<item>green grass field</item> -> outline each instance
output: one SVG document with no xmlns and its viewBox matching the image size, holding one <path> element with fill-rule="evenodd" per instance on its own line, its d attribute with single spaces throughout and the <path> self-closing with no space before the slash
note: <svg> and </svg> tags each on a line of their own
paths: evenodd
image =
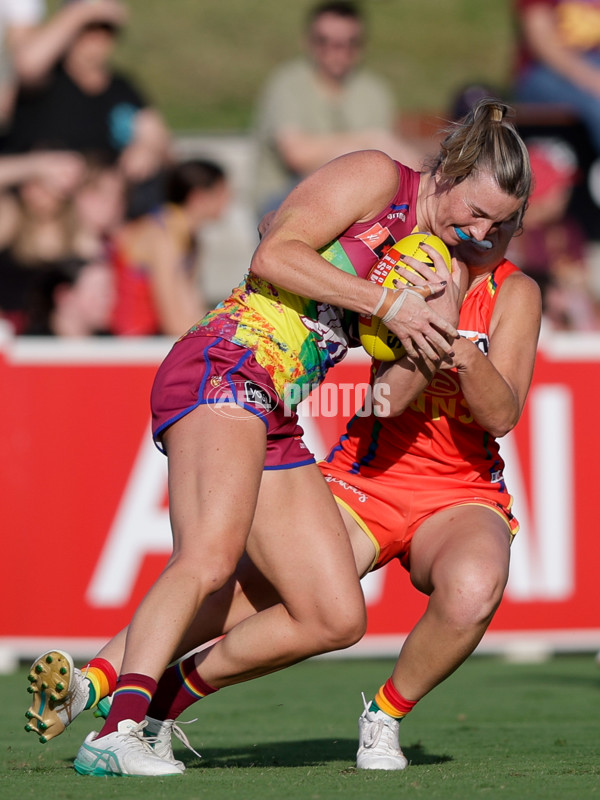
<svg viewBox="0 0 600 800">
<path fill-rule="evenodd" d="M 116 797 L 123 800 L 172 796 L 180 800 L 294 800 L 436 798 L 447 800 L 479 798 L 526 800 L 577 799 L 600 797 L 599 716 L 600 671 L 592 656 L 562 656 L 541 664 L 514 664 L 483 656 L 474 657 L 422 702 L 401 728 L 403 748 L 412 765 L 403 773 L 359 772 L 354 767 L 358 716 L 362 709 L 361 689 L 370 697 L 390 672 L 391 660 L 313 660 L 269 677 L 225 690 L 189 710 L 184 719 L 200 718 L 185 730 L 195 748 L 203 754 L 202 761 L 178 745 L 174 753 L 188 764 L 185 776 L 167 779 L 121 778 L 109 779 L 78 776 L 70 766 L 84 735 L 101 724 L 88 713 L 78 719 L 62 736 L 44 746 L 23 729 L 28 701 L 26 671 L 0 678 L 2 705 L 0 795 L 4 799 L 37 798 L 97 800 Z"/>
</svg>

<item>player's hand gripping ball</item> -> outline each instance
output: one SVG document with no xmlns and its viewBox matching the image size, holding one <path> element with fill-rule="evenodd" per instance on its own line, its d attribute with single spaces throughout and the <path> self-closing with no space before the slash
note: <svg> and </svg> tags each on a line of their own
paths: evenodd
<svg viewBox="0 0 600 800">
<path fill-rule="evenodd" d="M 394 270 L 395 265 L 399 263 L 400 256 L 407 255 L 435 268 L 429 255 L 419 248 L 422 242 L 432 246 L 442 255 L 449 270 L 451 269 L 451 258 L 449 250 L 443 241 L 435 235 L 427 233 L 414 233 L 403 238 L 392 246 L 385 256 L 372 267 L 367 279 L 380 285 L 395 290 L 394 279 L 408 284 L 408 281 Z M 391 332 L 379 317 L 360 315 L 359 320 L 359 336 L 362 346 L 371 357 L 380 361 L 392 361 L 402 357 L 405 353 L 405 349 L 396 335 Z M 412 269 L 407 264 L 402 265 L 407 269 Z"/>
</svg>

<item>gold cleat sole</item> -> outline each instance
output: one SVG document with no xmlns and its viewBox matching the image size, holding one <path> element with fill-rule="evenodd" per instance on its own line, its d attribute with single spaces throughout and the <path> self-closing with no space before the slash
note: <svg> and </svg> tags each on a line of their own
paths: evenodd
<svg viewBox="0 0 600 800">
<path fill-rule="evenodd" d="M 31 705 L 25 714 L 29 721 L 25 726 L 26 731 L 38 734 L 40 743 L 45 743 L 56 736 L 62 733 L 66 726 L 60 719 L 55 709 L 57 705 L 62 705 L 68 697 L 70 685 L 74 667 L 72 660 L 68 654 L 57 650 L 52 650 L 43 654 L 32 664 L 28 677 L 29 685 L 28 692 L 34 696 Z"/>
</svg>

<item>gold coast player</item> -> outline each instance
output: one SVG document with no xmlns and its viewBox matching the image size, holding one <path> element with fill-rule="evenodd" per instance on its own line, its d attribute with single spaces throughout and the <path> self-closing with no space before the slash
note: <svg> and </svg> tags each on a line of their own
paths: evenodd
<svg viewBox="0 0 600 800">
<path fill-rule="evenodd" d="M 342 308 L 369 314 L 377 310 L 413 357 L 434 358 L 453 349 L 440 331 L 452 338 L 455 329 L 413 294 L 400 306 L 400 295 L 362 280 L 387 243 L 417 228 L 431 231 L 452 246 L 466 237 L 483 254 L 497 232 L 520 216 L 531 186 L 526 148 L 504 117 L 506 108 L 487 100 L 446 138 L 435 168 L 417 175 L 377 152 L 356 153 L 331 162 L 296 188 L 280 209 L 256 253 L 250 277 L 245 285 L 176 344 L 158 372 L 153 394 L 154 432 L 169 456 L 170 507 L 175 545 L 173 557 L 142 603 L 130 625 L 123 656 L 124 634 L 117 637 L 99 654 L 121 672 L 111 710 L 100 735 L 90 734 L 80 749 L 74 767 L 84 774 L 174 774 L 182 770 L 169 748 L 154 752 L 142 736 L 144 726 L 161 739 L 169 738 L 174 718 L 193 701 L 222 687 L 261 675 L 313 654 L 350 645 L 364 630 L 364 605 L 343 523 L 323 477 L 302 445 L 296 419 L 281 408 L 282 389 L 291 382 L 315 384 L 343 354 L 347 343 Z M 91 700 L 83 674 L 68 667 L 62 691 L 44 705 L 35 700 L 29 715 L 47 740 L 58 733 Z M 219 588 L 227 585 L 244 550 L 270 583 L 264 601 L 233 603 L 224 618 L 213 614 Z M 191 656 L 164 672 L 174 655 L 213 635 L 220 624 L 229 633 L 208 651 Z M 457 295 L 452 282 L 433 303 L 444 316 L 457 318 Z M 48 693 L 36 680 L 37 660 L 31 687 L 38 700 Z M 437 262 L 437 279 L 450 279 L 444 264 Z M 100 658 L 91 667 L 101 671 Z M 273 605 L 274 591 L 281 600 Z"/>
<path fill-rule="evenodd" d="M 461 308 L 458 326 L 461 336 L 454 344 L 454 354 L 432 378 L 427 367 L 415 372 L 404 359 L 381 366 L 374 381 L 387 389 L 388 406 L 378 410 L 391 416 L 355 416 L 321 468 L 342 510 L 361 575 L 398 557 L 417 589 L 430 596 L 427 609 L 406 640 L 390 678 L 381 687 L 359 720 L 360 740 L 356 766 L 365 769 L 403 769 L 407 763 L 398 743 L 398 723 L 418 701 L 450 674 L 474 651 L 500 602 L 508 576 L 510 543 L 519 526 L 511 511 L 512 499 L 505 484 L 497 439 L 512 429 L 521 415 L 532 376 L 541 316 L 541 301 L 537 285 L 505 259 L 498 263 L 519 220 L 514 218 L 488 237 L 495 247 L 486 251 L 469 244 L 461 246 L 461 256 L 468 265 L 468 288 Z"/>
</svg>

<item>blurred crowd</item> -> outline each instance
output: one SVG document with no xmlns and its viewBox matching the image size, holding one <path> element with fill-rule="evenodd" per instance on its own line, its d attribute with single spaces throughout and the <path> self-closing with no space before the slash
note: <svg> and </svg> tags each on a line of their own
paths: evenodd
<svg viewBox="0 0 600 800">
<path fill-rule="evenodd" d="M 41 0 L 0 0 L 0 313 L 17 334 L 71 336 L 104 335 L 179 335 L 206 312 L 198 278 L 200 230 L 206 223 L 222 216 L 230 199 L 229 180 L 221 166 L 208 159 L 177 160 L 173 154 L 172 135 L 162 117 L 132 79 L 112 68 L 112 56 L 128 17 L 128 8 L 117 0 L 66 0 L 50 15 Z"/>
<path fill-rule="evenodd" d="M 598 242 L 600 238 L 600 194 L 596 185 L 600 153 L 600 0 L 514 0 L 514 17 L 517 31 L 515 64 L 510 98 L 522 112 L 522 132 L 528 143 L 536 183 L 525 218 L 522 236 L 515 238 L 510 254 L 517 264 L 538 281 L 542 289 L 546 325 L 554 330 L 600 330 Z"/>
<path fill-rule="evenodd" d="M 112 56 L 132 12 L 122 0 L 65 0 L 50 14 L 43 0 L 0 0 L 0 315 L 19 335 L 108 336 L 180 335 L 206 311 L 200 274 L 202 228 L 224 216 L 232 198 L 232 182 L 222 166 L 211 158 L 176 159 L 173 132 L 134 79 L 113 69 Z M 440 115 L 455 120 L 483 95 L 495 95 L 516 105 L 518 124 L 534 112 L 543 125 L 521 130 L 529 148 L 536 184 L 522 227 L 508 255 L 543 287 L 545 324 L 555 330 L 600 330 L 600 265 L 598 261 L 600 194 L 587 186 L 600 150 L 600 3 L 569 0 L 514 0 L 517 59 L 512 84 L 503 90 L 474 82 L 458 89 Z M 311 8 L 303 32 L 303 54 L 276 67 L 257 96 L 253 131 L 254 153 L 249 210 L 255 223 L 278 204 L 302 177 L 336 155 L 362 148 L 379 148 L 416 169 L 439 142 L 405 135 L 393 88 L 364 64 L 367 25 L 360 4 L 337 0 Z M 591 165 L 567 133 L 575 125 L 581 125 L 593 155 Z M 592 215 L 583 221 L 573 200 L 586 187 Z"/>
</svg>

